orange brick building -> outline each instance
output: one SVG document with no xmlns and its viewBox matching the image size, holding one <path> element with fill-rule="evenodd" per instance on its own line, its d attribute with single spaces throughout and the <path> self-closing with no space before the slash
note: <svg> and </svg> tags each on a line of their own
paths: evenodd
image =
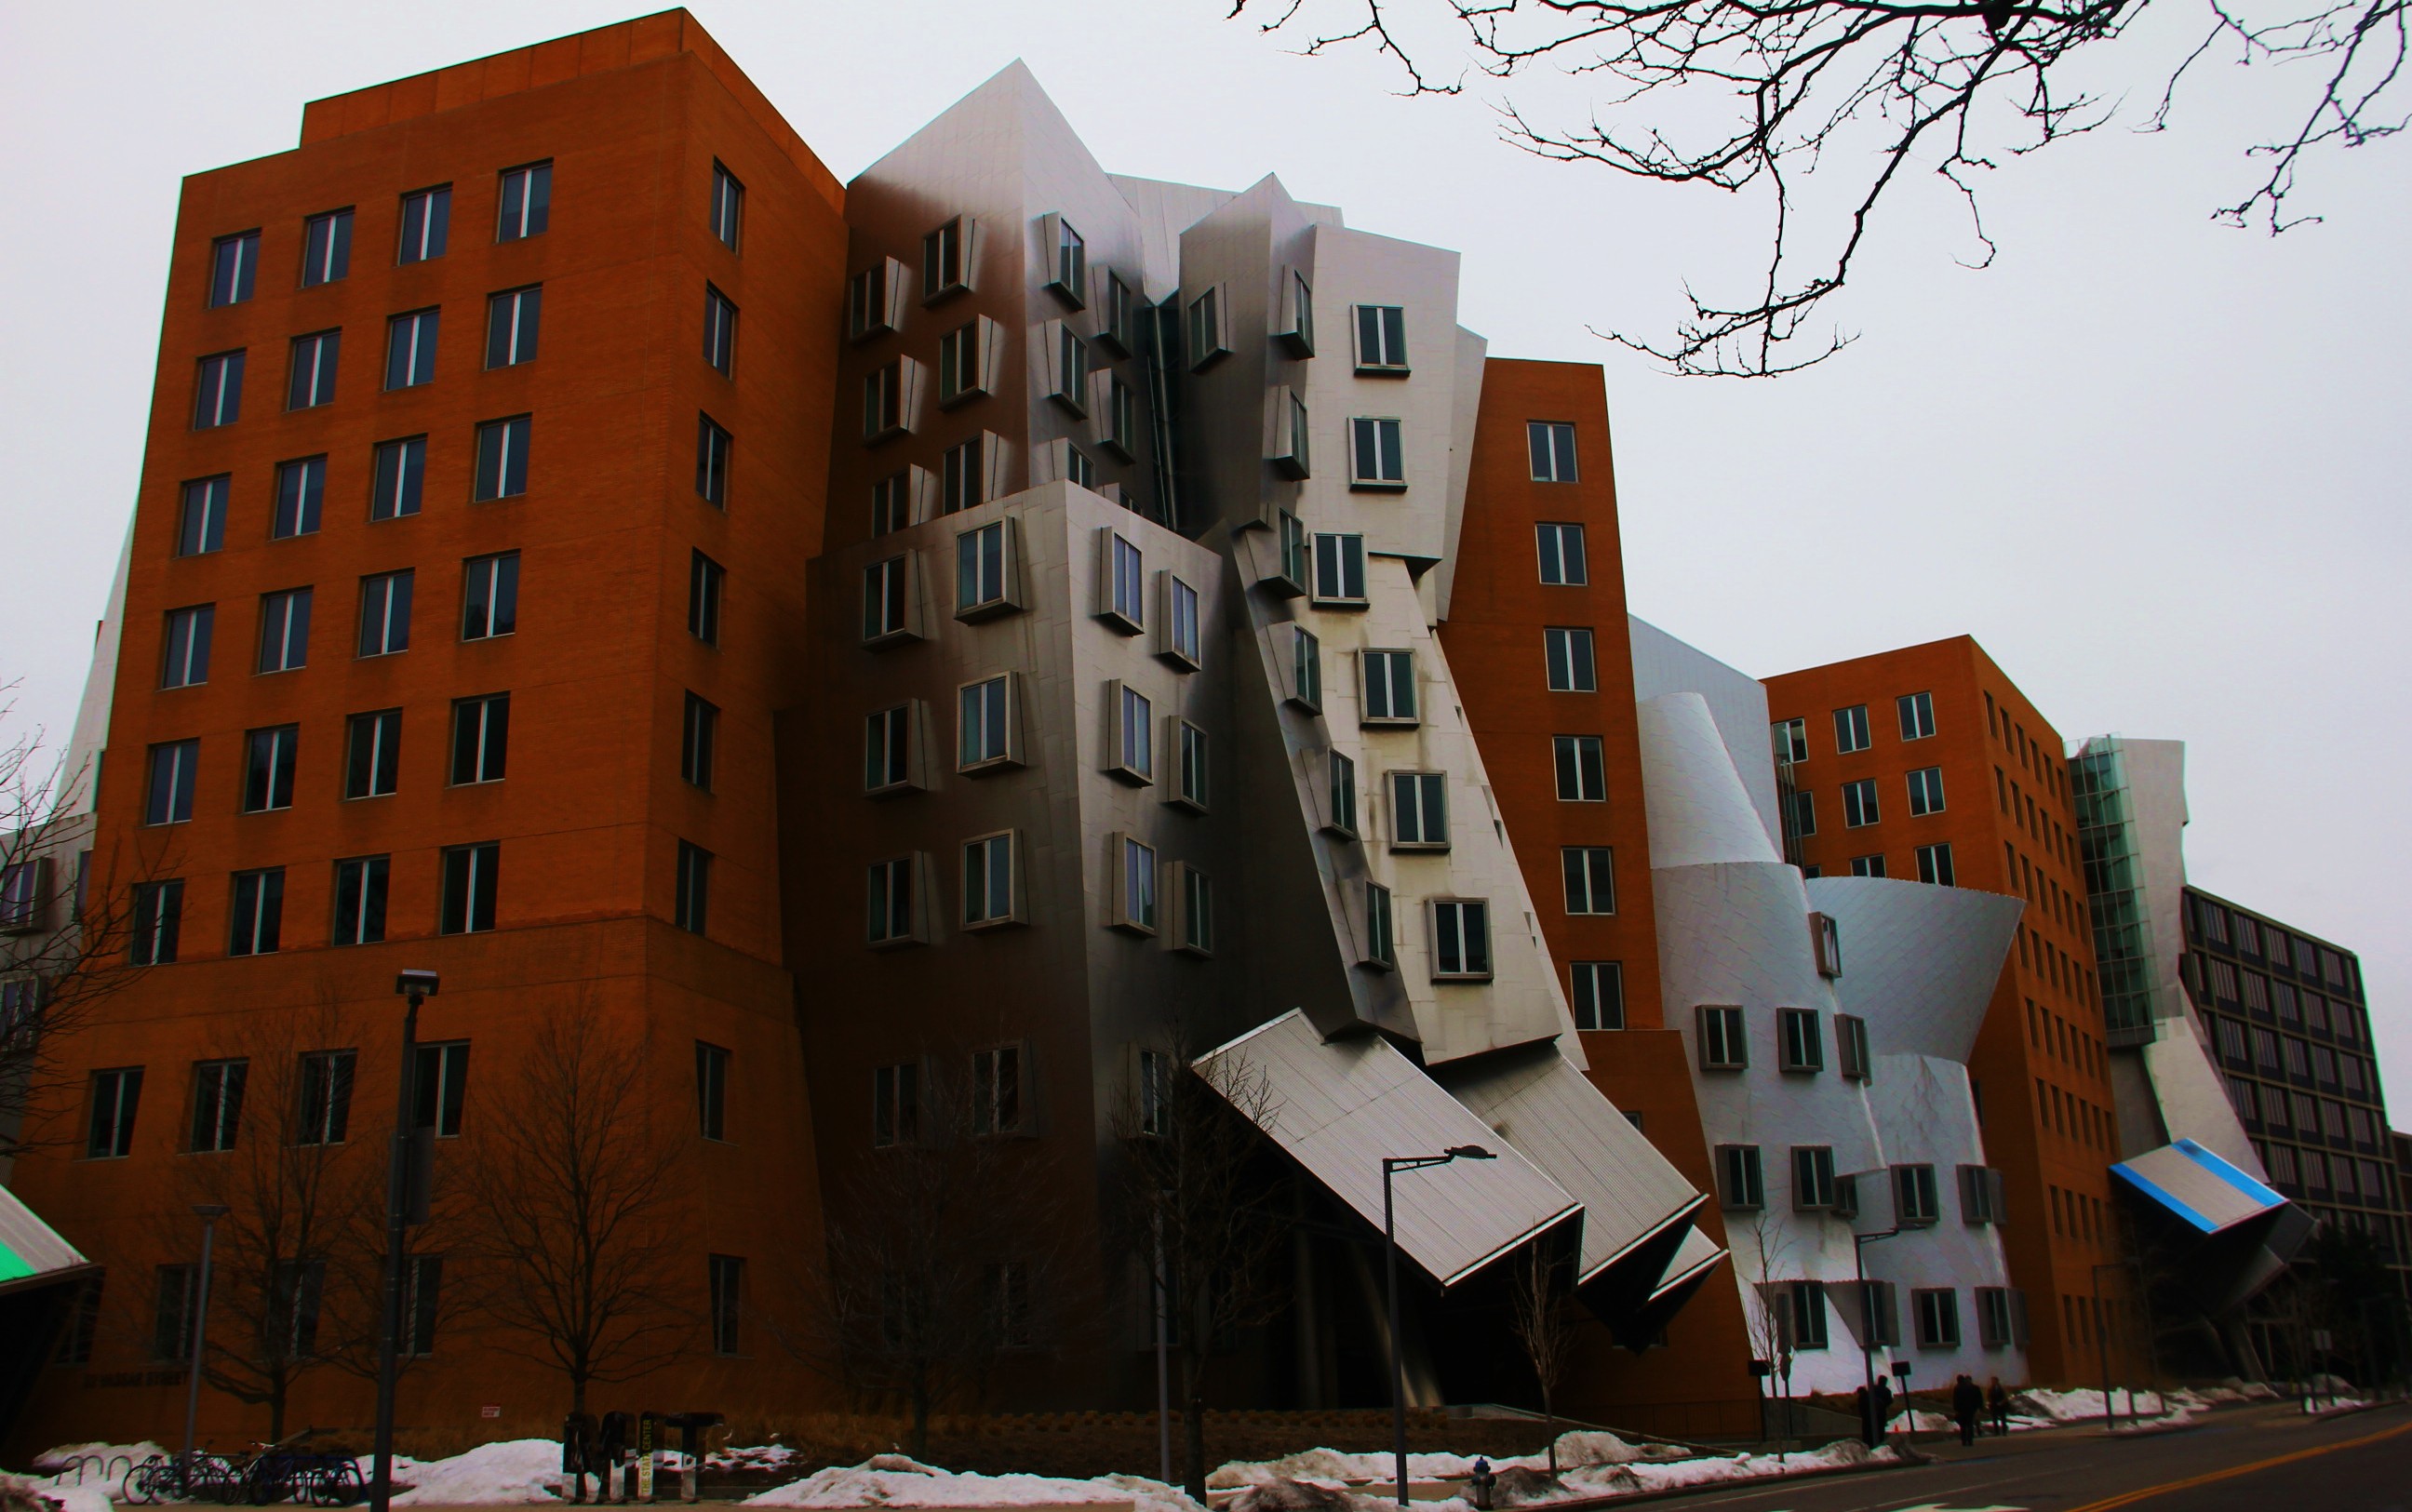
<svg viewBox="0 0 2412 1512">
<path fill-rule="evenodd" d="M 283 1118 L 272 1060 L 304 1057 L 303 1143 L 348 1147 L 329 1169 L 383 1193 L 383 1130 L 396 1094 L 397 967 L 442 973 L 418 1032 L 436 1051 L 439 1186 L 518 1106 L 536 1026 L 554 1018 L 653 1066 L 616 1113 L 678 1153 L 669 1197 L 642 1217 L 664 1252 L 656 1300 L 684 1347 L 643 1391 L 746 1410 L 813 1388 L 763 1334 L 721 1333 L 753 1267 L 811 1242 L 816 1182 L 790 980 L 780 946 L 770 712 L 800 698 L 802 571 L 819 538 L 829 429 L 791 418 L 830 412 L 846 242 L 839 184 L 691 18 L 674 11 L 311 104 L 297 150 L 188 178 L 175 233 L 90 886 L 96 898 L 142 893 L 137 959 L 179 962 L 140 976 L 68 1052 L 130 1110 L 99 1138 L 82 1105 L 44 1108 L 16 1189 L 109 1268 L 105 1289 L 65 1343 L 22 1432 L 41 1445 L 164 1427 L 183 1411 L 172 1305 L 199 1233 L 187 1205 L 219 1191 L 229 1063 L 247 1062 L 252 1119 Z M 542 1431 L 559 1418 L 559 1374 L 482 1348 L 421 1361 L 403 1376 L 401 1423 Z M 320 1359 L 289 1385 L 294 1423 L 367 1420 L 368 1384 Z M 213 1330 L 241 1329 L 241 1236 L 222 1232 Z M 221 1443 L 264 1435 L 264 1413 L 207 1391 L 202 1431 Z M 316 1277 L 299 1283 L 323 1355 L 340 1323 Z M 421 1251 L 476 1239 L 439 1221 Z"/>
<path fill-rule="evenodd" d="M 2029 1299 L 2032 1374 L 2040 1381 L 2091 1379 L 2097 1371 L 2095 1269 L 2118 1259 L 2107 1167 L 2118 1156 L 2091 928 L 2062 738 L 1972 639 L 1961 637 L 1766 679 L 1792 857 L 1810 875 L 1875 874 L 1982 888 L 2024 897 L 2027 908 L 1969 1065 L 1990 1161 L 2005 1172 L 2010 1213 L 2003 1231 L 2013 1276 Z"/>
<path fill-rule="evenodd" d="M 1602 370 L 1595 365 L 1491 359 L 1485 363 L 1464 514 L 1442 642 L 1460 676 L 1466 714 L 1577 1022 L 1593 1082 L 1702 1191 L 1713 1185 L 1682 1035 L 1664 1022 L 1614 475 Z M 1566 1390 L 1579 1414 L 1676 1436 L 1756 1435 L 1758 1422 L 1744 1325 L 1731 1286 L 1706 1285 L 1669 1326 L 1666 1349 L 1597 1351 L 1584 1357 Z M 1596 650 L 1594 690 L 1551 691 L 1542 638 L 1550 627 L 1588 628 Z M 1568 849 L 1610 846 L 1615 882 L 1611 911 L 1570 914 L 1564 859 Z M 1530 427 L 1571 425 L 1573 476 L 1537 479 Z M 1710 1208 L 1699 1222 L 1722 1243 L 1722 1213 Z M 1595 783 L 1591 742 L 1601 754 Z"/>
</svg>

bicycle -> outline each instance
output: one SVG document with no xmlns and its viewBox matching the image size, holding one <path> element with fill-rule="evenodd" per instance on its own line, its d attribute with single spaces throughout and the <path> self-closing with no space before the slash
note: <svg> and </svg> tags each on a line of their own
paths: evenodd
<svg viewBox="0 0 2412 1512">
<path fill-rule="evenodd" d="M 229 1489 L 239 1480 L 232 1463 L 224 1458 L 196 1450 L 190 1457 L 157 1455 L 127 1469 L 123 1482 L 124 1501 L 143 1506 L 160 1502 L 209 1499 L 230 1504 Z"/>
</svg>

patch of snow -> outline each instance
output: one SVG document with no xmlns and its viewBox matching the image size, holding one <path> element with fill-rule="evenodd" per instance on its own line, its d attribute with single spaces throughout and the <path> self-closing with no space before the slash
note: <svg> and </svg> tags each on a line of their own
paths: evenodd
<svg viewBox="0 0 2412 1512">
<path fill-rule="evenodd" d="M 96 1480 L 89 1479 L 82 1485 L 55 1485 L 46 1478 L 0 1473 L 0 1505 L 45 1507 L 54 1512 L 114 1512 L 108 1490 Z"/>
<path fill-rule="evenodd" d="M 396 1483 L 411 1488 L 392 1497 L 395 1505 L 545 1505 L 561 1502 L 565 1480 L 561 1468 L 562 1448 L 558 1441 L 548 1439 L 521 1439 L 485 1444 L 458 1456 L 426 1462 L 396 1456 L 393 1474 Z M 361 1471 L 365 1481 L 370 1470 L 364 1460 Z"/>
<path fill-rule="evenodd" d="M 2012 1407 L 2022 1414 L 2058 1423 L 2098 1421 L 2104 1417 L 2104 1392 L 2094 1388 L 2061 1390 L 2031 1387 L 2011 1396 Z M 2131 1391 L 2124 1387 L 2114 1387 L 2109 1396 L 2113 1414 L 2122 1420 L 2131 1416 L 2157 1417 L 2169 1409 L 2158 1393 L 2147 1390 Z"/>
<path fill-rule="evenodd" d="M 860 1508 L 880 1506 L 934 1508 L 1060 1505 L 1101 1502 L 1133 1504 L 1136 1512 L 1205 1512 L 1177 1489 L 1144 1477 L 1117 1475 L 1080 1480 L 1020 1474 L 991 1475 L 953 1473 L 898 1455 L 880 1455 L 858 1466 L 829 1468 L 746 1499 L 748 1505 L 816 1508 Z"/>
</svg>

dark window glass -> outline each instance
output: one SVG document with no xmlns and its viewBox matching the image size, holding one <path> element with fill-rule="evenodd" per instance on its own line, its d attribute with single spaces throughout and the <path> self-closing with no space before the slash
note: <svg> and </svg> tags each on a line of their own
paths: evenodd
<svg viewBox="0 0 2412 1512">
<path fill-rule="evenodd" d="M 718 1140 L 727 1138 L 727 1099 L 730 1053 L 725 1049 L 698 1040 L 696 1048 L 697 1094 L 700 1133 L 704 1138 Z"/>
<path fill-rule="evenodd" d="M 263 812 L 288 808 L 292 805 L 298 757 L 299 726 L 288 725 L 247 731 L 243 799 L 243 812 Z"/>
<path fill-rule="evenodd" d="M 181 879 L 139 885 L 135 888 L 130 958 L 135 966 L 170 963 L 177 960 L 184 886 Z"/>
<path fill-rule="evenodd" d="M 234 957 L 273 953 L 279 948 L 285 874 L 282 867 L 239 873 L 233 879 L 228 955 Z"/>
<path fill-rule="evenodd" d="M 455 785 L 469 785 L 501 780 L 506 776 L 509 725 L 509 695 L 506 693 L 459 700 L 454 703 L 453 740 L 449 780 Z"/>
<path fill-rule="evenodd" d="M 335 864 L 335 917 L 331 943 L 339 946 L 378 943 L 385 939 L 390 858 L 379 856 L 344 859 Z"/>
<path fill-rule="evenodd" d="M 433 382 L 441 312 L 431 309 L 396 316 L 389 321 L 389 347 L 384 385 L 390 391 Z"/>
<path fill-rule="evenodd" d="M 351 715 L 348 721 L 345 798 L 357 799 L 389 796 L 397 790 L 399 746 L 402 729 L 402 710 L 392 709 Z"/>
<path fill-rule="evenodd" d="M 713 858 L 711 854 L 686 841 L 681 841 L 677 854 L 674 921 L 679 928 L 699 934 L 705 933 L 708 917 L 710 874 Z"/>
<path fill-rule="evenodd" d="M 384 442 L 375 447 L 372 520 L 385 520 L 414 516 L 421 510 L 426 459 L 426 438 L 422 436 Z"/>
<path fill-rule="evenodd" d="M 172 610 L 168 613 L 165 654 L 160 687 L 167 689 L 198 685 L 207 683 L 210 652 L 213 631 L 214 607 L 206 605 Z"/>
<path fill-rule="evenodd" d="M 448 934 L 492 931 L 494 927 L 498 884 L 499 843 L 488 843 L 447 848 L 441 855 L 442 894 L 439 912 L 439 932 Z"/>
<path fill-rule="evenodd" d="M 272 528 L 272 538 L 286 538 L 316 533 L 320 529 L 327 469 L 327 458 L 320 456 L 279 463 L 277 471 L 277 499 Z"/>
<path fill-rule="evenodd" d="M 310 217 L 305 223 L 305 254 L 302 283 L 305 288 L 346 278 L 354 212 L 346 209 Z"/>
<path fill-rule="evenodd" d="M 190 1149 L 195 1153 L 218 1152 L 235 1149 L 247 1078 L 247 1061 L 238 1059 L 196 1064 Z"/>
<path fill-rule="evenodd" d="M 719 709 L 714 705 L 689 691 L 685 696 L 682 752 L 682 776 L 686 782 L 708 791 L 712 788 L 716 750 L 716 736 Z"/>
<path fill-rule="evenodd" d="M 237 351 L 204 357 L 199 362 L 199 381 L 193 424 L 197 430 L 233 424 L 240 417 L 245 353 Z"/>
<path fill-rule="evenodd" d="M 341 330 L 329 330 L 295 338 L 291 344 L 291 362 L 287 402 L 288 410 L 299 410 L 329 404 L 334 398 L 340 351 Z"/>
<path fill-rule="evenodd" d="M 261 233 L 255 230 L 218 239 L 213 245 L 212 276 L 208 303 L 213 308 L 248 301 L 254 294 Z"/>
<path fill-rule="evenodd" d="M 145 823 L 154 825 L 185 822 L 191 819 L 199 746 L 197 739 L 155 745 L 151 748 L 151 777 L 146 806 Z"/>
<path fill-rule="evenodd" d="M 732 436 L 707 415 L 699 415 L 697 450 L 696 492 L 710 503 L 725 506 L 727 503 L 728 478 L 732 445 Z"/>
<path fill-rule="evenodd" d="M 358 645 L 358 655 L 367 657 L 397 653 L 408 650 L 415 572 L 406 570 L 362 579 Z"/>
<path fill-rule="evenodd" d="M 231 491 L 231 478 L 222 476 L 184 484 L 177 554 L 184 557 L 215 551 L 223 548 L 227 511 Z"/>
<path fill-rule="evenodd" d="M 522 495 L 526 492 L 532 418 L 522 416 L 480 424 L 477 432 L 477 467 L 473 498 L 480 502 Z"/>
<path fill-rule="evenodd" d="M 542 296 L 541 286 L 502 292 L 490 297 L 485 364 L 490 370 L 533 361 L 537 354 Z"/>
<path fill-rule="evenodd" d="M 462 1131 L 470 1046 L 465 1040 L 447 1043 L 419 1045 L 416 1049 L 412 1088 L 414 1128 L 433 1129 L 439 1138 L 456 1138 Z"/>
<path fill-rule="evenodd" d="M 713 234 L 733 252 L 739 250 L 744 193 L 743 185 L 722 165 L 715 161 L 713 168 L 710 221 Z"/>
<path fill-rule="evenodd" d="M 264 674 L 300 669 L 305 666 L 314 595 L 312 589 L 304 588 L 265 595 L 261 600 L 261 622 L 257 670 Z"/>
<path fill-rule="evenodd" d="M 712 1254 L 708 1258 L 713 1349 L 715 1355 L 731 1356 L 741 1354 L 739 1321 L 741 1314 L 744 1261 L 739 1257 Z"/>
<path fill-rule="evenodd" d="M 462 639 L 468 641 L 515 634 L 520 552 L 512 551 L 469 559 L 464 565 L 464 589 Z"/>
<path fill-rule="evenodd" d="M 717 646 L 720 631 L 721 607 L 726 573 L 721 565 L 699 551 L 693 552 L 691 562 L 689 627 L 692 634 L 707 644 Z"/>
<path fill-rule="evenodd" d="M 408 194 L 403 199 L 398 262 L 404 265 L 442 257 L 447 250 L 451 189 L 447 185 Z"/>
<path fill-rule="evenodd" d="M 354 1086 L 355 1052 L 346 1050 L 307 1052 L 301 1057 L 299 1125 L 294 1142 L 299 1145 L 342 1144 L 347 1137 L 349 1107 Z"/>
<path fill-rule="evenodd" d="M 738 308 L 715 287 L 707 285 L 703 344 L 703 354 L 707 363 L 726 376 L 732 375 L 738 316 Z"/>
<path fill-rule="evenodd" d="M 129 1154 L 143 1077 L 141 1067 L 96 1072 L 92 1084 L 92 1103 L 87 1153 L 92 1158 L 121 1158 Z"/>
<path fill-rule="evenodd" d="M 549 224 L 551 163 L 541 163 L 507 170 L 502 174 L 497 235 L 497 242 L 508 242 L 543 234 Z"/>
</svg>

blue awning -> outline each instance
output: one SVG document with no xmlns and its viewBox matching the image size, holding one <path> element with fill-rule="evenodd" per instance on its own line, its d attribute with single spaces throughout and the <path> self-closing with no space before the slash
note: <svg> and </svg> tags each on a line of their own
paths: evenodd
<svg viewBox="0 0 2412 1512">
<path fill-rule="evenodd" d="M 2181 1139 L 2110 1167 L 2113 1174 L 2203 1234 L 2217 1234 L 2288 1205 L 2287 1197 L 2193 1139 Z"/>
</svg>

